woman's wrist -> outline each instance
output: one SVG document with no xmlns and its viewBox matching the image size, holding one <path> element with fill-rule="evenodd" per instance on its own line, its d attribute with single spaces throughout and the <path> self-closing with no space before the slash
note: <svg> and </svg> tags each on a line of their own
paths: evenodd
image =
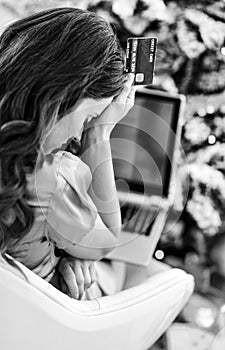
<svg viewBox="0 0 225 350">
<path fill-rule="evenodd" d="M 111 140 L 110 139 L 110 134 L 108 130 L 106 130 L 103 126 L 97 125 L 99 126 L 94 126 L 90 127 L 83 132 L 81 142 L 81 146 L 83 150 L 92 145 L 107 141 Z"/>
</svg>

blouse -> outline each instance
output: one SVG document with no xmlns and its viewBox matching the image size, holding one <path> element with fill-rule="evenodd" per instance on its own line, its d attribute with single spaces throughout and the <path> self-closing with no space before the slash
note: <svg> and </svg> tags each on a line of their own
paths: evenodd
<svg viewBox="0 0 225 350">
<path fill-rule="evenodd" d="M 98 215 L 97 210 L 88 193 L 88 189 L 92 180 L 92 176 L 89 167 L 78 157 L 66 151 L 59 151 L 58 153 L 46 155 L 42 166 L 36 168 L 33 174 L 27 176 L 28 203 L 34 210 L 34 222 L 32 227 L 28 234 L 17 243 L 13 242 L 7 252 L 13 257 L 22 263 L 43 278 L 50 280 L 52 276 L 59 259 L 57 252 L 61 249 L 65 250 L 70 247 L 81 243 L 84 237 L 92 230 L 96 223 Z"/>
</svg>

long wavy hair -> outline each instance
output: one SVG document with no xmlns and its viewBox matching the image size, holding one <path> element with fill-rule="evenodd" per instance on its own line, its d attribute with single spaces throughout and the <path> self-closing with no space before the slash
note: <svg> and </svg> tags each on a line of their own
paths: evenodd
<svg viewBox="0 0 225 350">
<path fill-rule="evenodd" d="M 0 38 L 0 201 L 0 252 L 4 255 L 11 241 L 19 240 L 28 233 L 33 223 L 34 217 L 33 211 L 27 203 L 28 194 L 26 188 L 26 174 L 33 172 L 39 153 L 42 140 L 55 122 L 66 115 L 73 109 L 75 104 L 80 97 L 89 97 L 98 99 L 115 96 L 120 92 L 125 79 L 123 74 L 124 62 L 123 54 L 114 29 L 107 21 L 91 12 L 73 8 L 57 8 L 37 13 L 12 23 L 3 33 Z"/>
</svg>

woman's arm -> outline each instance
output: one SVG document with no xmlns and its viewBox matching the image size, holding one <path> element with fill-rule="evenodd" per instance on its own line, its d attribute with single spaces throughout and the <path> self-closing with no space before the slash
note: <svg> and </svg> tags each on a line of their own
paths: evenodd
<svg viewBox="0 0 225 350">
<path fill-rule="evenodd" d="M 117 238 L 119 237 L 121 228 L 121 218 L 120 209 L 115 182 L 112 160 L 110 142 L 110 134 L 114 127 L 127 113 L 132 107 L 134 103 L 135 89 L 132 85 L 134 76 L 131 74 L 126 82 L 122 91 L 103 112 L 98 118 L 93 118 L 91 122 L 87 124 L 82 136 L 82 153 L 81 158 L 90 168 L 92 175 L 92 183 L 89 189 L 89 194 L 93 201 L 103 222 L 106 226 L 113 234 Z"/>
<path fill-rule="evenodd" d="M 92 199 L 103 222 L 110 231 L 118 238 L 120 234 L 121 221 L 120 208 L 115 183 L 110 143 L 109 138 L 103 137 L 100 127 L 93 127 L 86 130 L 83 137 L 84 145 L 81 158 L 90 168 L 92 175 L 92 183 L 89 189 L 89 194 Z"/>
<path fill-rule="evenodd" d="M 82 153 L 81 158 L 90 168 L 92 175 L 92 182 L 88 191 L 97 212 L 97 219 L 94 225 L 91 229 L 85 236 L 79 244 L 68 245 L 64 250 L 70 255 L 77 258 L 84 259 L 100 260 L 112 250 L 116 247 L 120 235 L 121 225 L 121 219 L 120 208 L 116 189 L 112 162 L 110 142 L 110 134 L 116 123 L 124 117 L 134 104 L 135 87 L 132 87 L 133 75 L 132 73 L 122 91 L 104 111 L 99 117 L 93 119 L 87 124 L 82 136 Z M 93 211 L 93 206 L 89 209 Z"/>
</svg>

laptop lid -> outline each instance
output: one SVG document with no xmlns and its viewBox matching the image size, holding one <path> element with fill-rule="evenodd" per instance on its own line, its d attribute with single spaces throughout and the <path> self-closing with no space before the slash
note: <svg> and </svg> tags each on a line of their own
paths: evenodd
<svg viewBox="0 0 225 350">
<path fill-rule="evenodd" d="M 125 210 L 125 216 L 121 215 L 125 220 L 125 225 L 123 222 L 121 235 L 117 247 L 107 255 L 108 258 L 122 261 L 141 266 L 149 266 L 156 246 L 160 237 L 167 218 L 167 211 L 162 208 L 160 210 L 152 211 L 151 195 L 157 195 L 161 197 L 168 198 L 170 193 L 169 188 L 173 167 L 174 152 L 176 145 L 180 140 L 181 123 L 179 118 L 183 113 L 185 105 L 185 97 L 181 95 L 158 91 L 145 88 L 139 88 L 136 94 L 135 105 L 125 117 L 115 128 L 111 137 L 112 153 L 118 194 L 121 204 L 121 212 Z M 131 218 L 127 220 L 127 207 L 131 212 Z M 139 210 L 133 215 L 133 206 Z"/>
<path fill-rule="evenodd" d="M 182 95 L 159 91 L 146 88 L 139 88 L 136 93 L 135 104 L 125 117 L 116 125 L 111 135 L 111 143 L 113 162 L 118 192 L 133 192 L 138 194 L 157 195 L 161 197 L 168 197 L 173 163 L 175 145 L 179 136 L 180 130 L 178 121 L 185 104 L 185 97 Z"/>
</svg>

